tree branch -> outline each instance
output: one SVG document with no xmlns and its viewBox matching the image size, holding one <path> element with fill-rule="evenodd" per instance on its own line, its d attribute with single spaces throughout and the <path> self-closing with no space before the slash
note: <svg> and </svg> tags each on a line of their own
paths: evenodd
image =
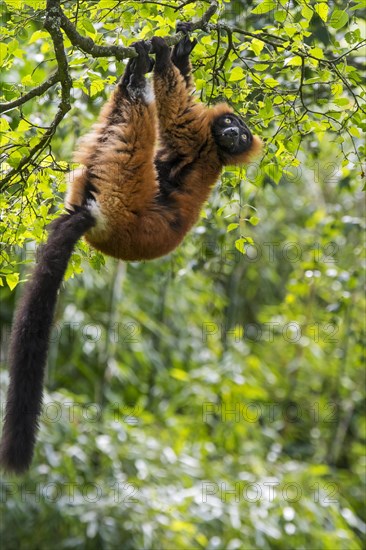
<svg viewBox="0 0 366 550">
<path fill-rule="evenodd" d="M 31 99 L 44 93 L 51 87 L 60 80 L 59 70 L 52 74 L 48 79 L 38 86 L 32 89 L 27 93 L 12 101 L 5 103 L 0 103 L 0 113 L 6 112 L 19 106 L 25 103 Z"/>
<path fill-rule="evenodd" d="M 58 14 L 60 18 L 60 25 L 69 39 L 73 46 L 90 55 L 95 58 L 100 57 L 114 57 L 119 60 L 136 57 L 136 50 L 132 47 L 126 47 L 113 45 L 109 46 L 102 46 L 98 45 L 89 37 L 84 37 L 77 31 L 75 27 L 62 11 L 59 5 Z M 215 0 L 210 2 L 210 6 L 206 11 L 201 18 L 192 24 L 192 30 L 196 30 L 200 29 L 205 30 L 209 21 L 218 9 L 218 2 Z M 184 34 L 180 32 L 172 36 L 165 37 L 166 42 L 170 46 L 177 44 Z M 58 0 L 54 1 L 59 4 Z"/>
<path fill-rule="evenodd" d="M 47 14 L 44 26 L 51 36 L 53 42 L 61 85 L 61 102 L 59 108 L 64 114 L 71 108 L 70 101 L 70 93 L 72 86 L 72 80 L 69 71 L 68 62 L 65 51 L 64 46 L 63 36 L 60 29 L 61 23 L 59 15 L 60 9 L 59 0 L 47 0 L 46 10 Z"/>
<path fill-rule="evenodd" d="M 62 11 L 59 7 L 60 25 L 74 47 L 90 55 L 95 58 L 100 57 L 114 57 L 119 60 L 136 56 L 136 51 L 133 47 L 128 48 L 114 45 L 108 46 L 99 46 L 89 37 L 84 37 L 77 31 L 75 27 Z"/>
</svg>

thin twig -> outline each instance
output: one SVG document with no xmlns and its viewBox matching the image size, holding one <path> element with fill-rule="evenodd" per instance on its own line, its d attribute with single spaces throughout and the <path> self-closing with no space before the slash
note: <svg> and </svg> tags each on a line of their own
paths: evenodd
<svg viewBox="0 0 366 550">
<path fill-rule="evenodd" d="M 32 89 L 27 93 L 12 101 L 5 103 L 0 103 L 0 113 L 2 113 L 13 109 L 27 102 L 34 97 L 39 96 L 43 94 L 51 87 L 60 80 L 60 76 L 58 70 L 53 74 L 48 79 L 38 86 Z"/>
</svg>

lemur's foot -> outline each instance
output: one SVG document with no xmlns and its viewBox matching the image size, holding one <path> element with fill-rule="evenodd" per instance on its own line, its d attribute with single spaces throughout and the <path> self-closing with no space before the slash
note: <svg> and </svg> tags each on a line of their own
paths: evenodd
<svg viewBox="0 0 366 550">
<path fill-rule="evenodd" d="M 134 92 L 145 88 L 146 84 L 145 74 L 151 71 L 154 65 L 154 60 L 148 56 L 151 48 L 149 43 L 142 41 L 132 44 L 138 55 L 136 57 L 129 60 L 124 73 L 120 81 L 120 85 L 126 94 L 132 98 L 136 95 Z"/>
<path fill-rule="evenodd" d="M 163 37 L 155 36 L 153 36 L 151 40 L 151 44 L 152 48 L 151 47 L 151 52 L 156 54 L 159 55 L 164 52 L 168 50 L 169 51 L 170 49 Z"/>
<path fill-rule="evenodd" d="M 131 72 L 135 77 L 144 76 L 146 73 L 151 72 L 154 66 L 154 61 L 149 55 L 151 48 L 150 44 L 146 41 L 141 40 L 132 44 L 135 49 L 138 55 L 137 57 L 131 60 Z"/>
<path fill-rule="evenodd" d="M 151 46 L 149 42 L 141 40 L 132 44 L 138 54 L 137 58 L 132 59 L 133 65 L 134 65 L 132 69 L 134 74 L 139 74 L 144 75 L 149 72 L 151 72 L 154 66 L 154 60 L 148 55 L 151 50 Z"/>
<path fill-rule="evenodd" d="M 156 60 L 155 71 L 159 72 L 163 71 L 168 67 L 170 60 L 171 53 L 170 48 L 162 37 L 155 36 L 151 38 L 152 52 L 156 54 Z"/>
<path fill-rule="evenodd" d="M 179 64 L 179 60 L 185 58 L 189 57 L 190 54 L 194 48 L 197 43 L 197 39 L 189 40 L 188 34 L 192 29 L 192 22 L 178 22 L 176 26 L 176 31 L 184 33 L 184 37 L 177 43 L 173 50 L 173 62 L 177 61 Z"/>
</svg>

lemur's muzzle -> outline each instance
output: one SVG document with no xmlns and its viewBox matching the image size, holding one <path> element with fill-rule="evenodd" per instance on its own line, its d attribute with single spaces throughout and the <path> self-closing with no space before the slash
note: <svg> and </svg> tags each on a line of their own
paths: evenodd
<svg viewBox="0 0 366 550">
<path fill-rule="evenodd" d="M 224 129 L 222 133 L 222 140 L 223 144 L 227 144 L 227 146 L 230 146 L 238 144 L 240 132 L 238 127 L 232 127 Z"/>
</svg>

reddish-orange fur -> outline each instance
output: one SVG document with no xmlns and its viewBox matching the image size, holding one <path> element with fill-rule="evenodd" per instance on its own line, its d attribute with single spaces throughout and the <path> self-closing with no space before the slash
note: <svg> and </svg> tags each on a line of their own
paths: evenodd
<svg viewBox="0 0 366 550">
<path fill-rule="evenodd" d="M 195 101 L 191 93 L 191 82 L 187 83 L 177 68 L 171 62 L 163 75 L 154 71 L 154 85 L 155 103 L 133 102 L 122 95 L 117 87 L 102 111 L 98 122 L 91 134 L 84 139 L 76 159 L 86 167 L 74 176 L 67 199 L 68 205 L 80 205 L 84 202 L 86 182 L 91 182 L 97 192 L 95 196 L 100 214 L 97 225 L 86 234 L 86 239 L 92 246 L 106 254 L 125 260 L 138 260 L 151 259 L 167 254 L 177 246 L 199 217 L 200 211 L 220 173 L 224 164 L 241 164 L 247 162 L 261 150 L 261 140 L 255 136 L 251 149 L 236 157 L 221 154 L 212 135 L 212 122 L 220 115 L 233 112 L 227 104 L 220 104 L 210 108 Z M 175 208 L 159 203 L 159 181 L 154 159 L 168 160 L 174 152 L 179 152 L 180 161 L 172 170 L 181 174 L 187 171 L 183 188 L 171 191 L 170 200 Z M 123 121 L 113 124 L 111 120 L 116 109 L 122 115 Z"/>
</svg>

